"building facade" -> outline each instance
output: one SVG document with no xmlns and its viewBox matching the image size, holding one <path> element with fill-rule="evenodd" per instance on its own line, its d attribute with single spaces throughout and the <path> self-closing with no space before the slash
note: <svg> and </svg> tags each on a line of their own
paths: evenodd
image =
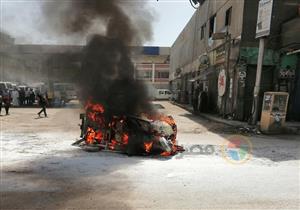
<svg viewBox="0 0 300 210">
<path fill-rule="evenodd" d="M 13 53 L 15 49 L 14 39 L 8 35 L 2 32 L 0 32 L 0 81 L 16 81 L 16 79 L 23 80 L 25 79 L 25 75 L 21 75 L 22 73 L 23 72 L 27 70 L 27 65 L 26 67 L 25 59 L 19 57 L 14 53 Z"/>
<path fill-rule="evenodd" d="M 14 39 L 3 33 L 1 33 L 0 46 L 0 65 L 1 81 L 8 81 L 19 84 L 47 83 L 51 84 L 59 79 L 66 82 L 74 81 L 74 77 L 81 67 L 82 55 L 84 46 L 68 45 L 53 45 L 15 44 Z M 151 92 L 154 89 L 167 89 L 169 86 L 169 81 L 170 63 L 169 65 L 170 48 L 166 47 L 157 47 L 148 46 L 144 47 L 130 47 L 131 55 L 135 70 L 135 79 L 144 81 Z"/>
<path fill-rule="evenodd" d="M 138 51 L 133 51 L 132 59 L 134 63 L 135 69 L 135 77 L 137 80 L 141 80 L 145 82 L 150 88 L 161 89 L 168 89 L 169 87 L 170 57 L 170 48 L 166 47 L 151 47 L 148 46 L 140 48 Z"/>
<path fill-rule="evenodd" d="M 200 86 L 200 90 L 206 92 L 208 96 L 207 108 L 208 112 L 217 113 L 223 116 L 228 116 L 240 120 L 247 120 L 251 117 L 253 98 L 253 91 L 255 82 L 258 51 L 258 41 L 255 37 L 258 8 L 258 0 L 205 0 L 200 6 L 176 40 L 171 49 L 171 68 L 170 77 L 172 90 L 178 92 L 179 96 L 178 100 L 183 103 L 192 103 L 192 97 L 196 87 Z M 271 32 L 270 38 L 268 37 L 264 56 L 260 98 L 265 91 L 276 90 L 282 54 L 282 33 L 285 22 L 299 17 L 298 12 L 299 4 L 295 1 L 289 1 L 273 0 L 273 10 Z"/>
</svg>

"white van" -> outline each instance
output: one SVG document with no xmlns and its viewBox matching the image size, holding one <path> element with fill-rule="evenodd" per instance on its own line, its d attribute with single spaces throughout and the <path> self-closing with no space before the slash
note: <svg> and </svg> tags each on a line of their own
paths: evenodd
<svg viewBox="0 0 300 210">
<path fill-rule="evenodd" d="M 54 92 L 54 96 L 60 98 L 61 98 L 67 103 L 72 100 L 77 99 L 77 92 L 74 86 L 74 84 L 70 83 L 55 83 L 53 84 Z"/>
<path fill-rule="evenodd" d="M 0 91 L 6 90 L 10 90 L 11 91 L 13 87 L 11 82 L 6 82 L 0 81 Z"/>
<path fill-rule="evenodd" d="M 166 89 L 158 89 L 157 88 L 156 93 L 154 98 L 157 100 L 169 100 L 171 98 L 172 94 L 170 90 Z"/>
</svg>

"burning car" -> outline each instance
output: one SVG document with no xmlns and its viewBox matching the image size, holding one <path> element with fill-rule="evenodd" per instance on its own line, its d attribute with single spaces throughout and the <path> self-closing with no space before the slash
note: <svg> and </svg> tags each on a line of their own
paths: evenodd
<svg viewBox="0 0 300 210">
<path fill-rule="evenodd" d="M 156 155 L 169 156 L 174 155 L 183 150 L 184 149 L 176 144 L 177 127 L 174 120 L 171 116 L 166 116 L 158 114 L 151 116 L 145 114 L 141 116 L 132 116 L 128 115 L 120 116 L 113 116 L 109 119 L 106 118 L 104 106 L 100 104 L 94 104 L 90 101 L 86 103 L 84 114 L 79 114 L 82 122 L 80 126 L 81 130 L 81 139 L 75 142 L 73 145 L 77 145 L 88 151 L 113 151 L 128 154 L 129 156 L 134 155 Z"/>
</svg>

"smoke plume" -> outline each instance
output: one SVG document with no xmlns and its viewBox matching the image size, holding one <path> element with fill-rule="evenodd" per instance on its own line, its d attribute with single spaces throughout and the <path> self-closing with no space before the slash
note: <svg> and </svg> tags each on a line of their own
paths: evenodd
<svg viewBox="0 0 300 210">
<path fill-rule="evenodd" d="M 151 106 L 148 101 L 146 88 L 141 82 L 134 80 L 134 67 L 130 57 L 130 45 L 138 43 L 140 44 L 151 37 L 151 23 L 142 17 L 135 17 L 131 15 L 127 15 L 125 7 L 131 6 L 128 11 L 137 10 L 136 14 L 140 14 L 145 13 L 144 18 L 151 17 L 151 15 L 146 9 L 145 4 L 137 1 L 105 0 L 94 0 L 80 1 L 75 0 L 58 2 L 54 8 L 53 2 L 44 4 L 44 11 L 48 26 L 60 33 L 70 35 L 74 34 L 84 36 L 90 34 L 92 29 L 98 28 L 98 34 L 90 35 L 87 40 L 88 42 L 82 53 L 82 67 L 77 76 L 76 81 L 81 90 L 81 98 L 83 101 L 92 100 L 93 102 L 103 104 L 106 110 L 107 118 L 116 115 L 135 115 L 144 112 L 149 113 Z M 143 28 L 138 28 L 143 25 Z"/>
<path fill-rule="evenodd" d="M 51 1 L 43 3 L 43 12 L 46 22 L 44 26 L 62 34 L 86 36 L 90 34 L 99 34 L 104 35 L 110 38 L 115 38 L 120 40 L 127 45 L 133 44 L 137 45 L 149 40 L 152 38 L 151 21 L 153 20 L 153 16 L 144 0 L 137 1 L 127 0 L 78 0 L 62 1 Z"/>
</svg>

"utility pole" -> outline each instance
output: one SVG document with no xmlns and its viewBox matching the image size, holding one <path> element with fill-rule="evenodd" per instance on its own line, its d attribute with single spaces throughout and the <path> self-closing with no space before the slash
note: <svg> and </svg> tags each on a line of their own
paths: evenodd
<svg viewBox="0 0 300 210">
<path fill-rule="evenodd" d="M 258 105 L 260 88 L 261 80 L 262 67 L 263 63 L 264 52 L 265 42 L 265 38 L 260 38 L 259 43 L 259 51 L 257 65 L 256 80 L 254 90 L 253 104 L 252 111 L 252 120 L 251 124 L 254 125 L 256 125 L 258 120 Z"/>
<path fill-rule="evenodd" d="M 257 65 L 256 80 L 254 89 L 253 94 L 252 118 L 252 119 L 250 123 L 252 125 L 257 125 L 258 118 L 259 98 L 261 79 L 262 70 L 264 54 L 265 42 L 265 38 L 270 35 L 271 27 L 272 14 L 273 4 L 273 0 L 259 0 L 258 13 L 256 31 L 256 38 L 259 38 L 259 48 Z"/>
<path fill-rule="evenodd" d="M 230 89 L 229 91 L 230 81 L 230 66 L 231 42 L 231 35 L 228 31 L 228 29 L 227 28 L 226 39 L 225 38 L 226 42 L 225 46 L 226 52 L 226 84 L 226 92 L 224 96 L 225 98 L 224 103 L 224 107 L 223 118 L 225 118 L 226 114 L 227 102 L 229 95 Z"/>
</svg>

